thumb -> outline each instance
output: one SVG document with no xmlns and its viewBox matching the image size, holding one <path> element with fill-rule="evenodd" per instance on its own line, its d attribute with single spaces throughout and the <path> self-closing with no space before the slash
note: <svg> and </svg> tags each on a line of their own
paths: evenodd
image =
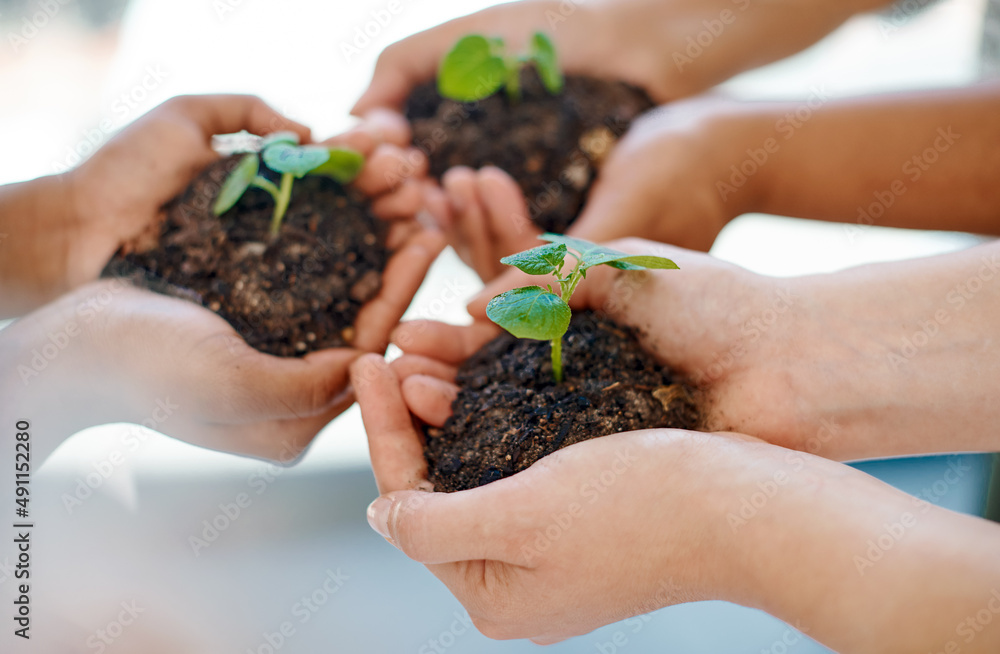
<svg viewBox="0 0 1000 654">
<path fill-rule="evenodd" d="M 517 484 L 495 483 L 468 491 L 452 493 L 441 493 L 418 491 L 397 491 L 377 498 L 368 508 L 367 517 L 372 528 L 410 558 L 425 564 L 435 564 L 479 560 L 497 560 L 521 565 L 524 557 L 515 546 L 519 529 L 512 518 L 511 507 L 519 506 L 506 488 L 518 488 Z"/>
<path fill-rule="evenodd" d="M 656 207 L 648 207 L 648 198 L 636 188 L 629 178 L 619 179 L 605 175 L 598 178 L 591 190 L 581 213 L 568 230 L 566 234 L 594 242 L 600 243 L 628 236 L 646 237 L 643 217 L 656 211 Z"/>
</svg>

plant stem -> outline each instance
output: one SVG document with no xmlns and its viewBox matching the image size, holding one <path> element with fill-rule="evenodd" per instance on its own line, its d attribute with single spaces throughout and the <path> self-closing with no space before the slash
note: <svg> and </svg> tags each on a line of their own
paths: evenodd
<svg viewBox="0 0 1000 654">
<path fill-rule="evenodd" d="M 518 104 L 521 100 L 520 77 L 521 61 L 517 58 L 508 57 L 506 60 L 507 70 L 507 74 L 505 84 L 505 88 L 509 101 L 513 104 Z"/>
<path fill-rule="evenodd" d="M 563 380 L 562 355 L 562 337 L 552 340 L 551 343 L 551 351 L 553 370 L 553 374 L 557 383 L 561 383 Z"/>
<path fill-rule="evenodd" d="M 282 221 L 289 205 L 294 177 L 291 173 L 286 173 L 282 175 L 280 188 L 278 194 L 275 198 L 275 205 L 270 230 L 272 238 L 278 235 Z"/>
</svg>

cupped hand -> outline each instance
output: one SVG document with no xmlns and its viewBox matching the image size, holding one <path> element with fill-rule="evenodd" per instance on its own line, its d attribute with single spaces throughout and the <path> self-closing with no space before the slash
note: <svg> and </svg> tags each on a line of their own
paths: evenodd
<svg viewBox="0 0 1000 654">
<path fill-rule="evenodd" d="M 47 407 L 63 397 L 52 434 L 63 438 L 85 427 L 110 422 L 147 422 L 152 415 L 157 430 L 188 442 L 218 450 L 284 461 L 297 457 L 321 428 L 353 402 L 348 390 L 348 365 L 363 352 L 383 352 L 389 337 L 444 243 L 436 232 L 425 231 L 413 236 L 390 258 L 379 294 L 362 308 L 355 323 L 356 337 L 353 347 L 317 351 L 301 359 L 274 357 L 249 347 L 226 320 L 194 303 L 140 290 L 119 280 L 104 280 L 84 286 L 17 322 L 3 332 L 5 362 L 16 397 L 25 398 L 16 405 L 28 415 L 32 406 Z M 32 353 L 50 350 L 57 344 L 52 365 L 34 362 Z"/>
<path fill-rule="evenodd" d="M 772 124 L 758 113 L 738 103 L 716 99 L 695 99 L 664 106 L 640 118 L 607 154 L 581 214 L 568 230 L 568 234 L 596 242 L 628 237 L 640 237 L 706 251 L 729 220 L 755 207 L 761 179 L 752 177 L 745 184 L 727 189 L 731 165 L 739 165 L 757 140 L 763 142 Z M 528 207 L 514 179 L 494 166 L 477 171 L 458 166 L 448 171 L 441 180 L 445 201 L 437 201 L 438 189 L 426 185 L 426 203 L 460 257 L 488 282 L 505 269 L 498 259 L 534 246 L 541 231 L 530 221 Z"/>
<path fill-rule="evenodd" d="M 736 558 L 723 555 L 729 547 L 721 488 L 735 488 L 759 473 L 749 462 L 781 465 L 784 451 L 763 449 L 745 437 L 658 430 L 618 434 L 577 444 L 552 454 L 518 475 L 472 490 L 449 494 L 430 493 L 420 436 L 415 427 L 397 373 L 377 356 L 360 358 L 352 367 L 352 378 L 368 435 L 373 467 L 381 496 L 368 511 L 373 527 L 408 556 L 426 565 L 463 603 L 477 627 L 491 638 L 528 638 L 546 644 L 590 631 L 605 624 L 675 603 L 705 599 L 742 598 L 746 592 Z M 432 424 L 440 425 L 446 415 L 439 415 Z"/>
</svg>

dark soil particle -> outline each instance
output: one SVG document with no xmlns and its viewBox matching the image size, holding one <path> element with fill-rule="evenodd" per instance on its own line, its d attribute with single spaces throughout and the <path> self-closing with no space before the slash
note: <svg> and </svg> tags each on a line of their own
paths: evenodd
<svg viewBox="0 0 1000 654">
<path fill-rule="evenodd" d="M 523 96 L 520 102 L 513 104 L 502 90 L 486 99 L 473 103 L 461 103 L 441 98 L 433 81 L 417 87 L 408 98 L 404 111 L 412 126 L 414 145 L 429 155 L 431 175 L 440 178 L 450 167 L 462 165 L 476 169 L 489 165 L 503 169 L 515 179 L 524 193 L 532 220 L 545 231 L 563 233 L 579 214 L 600 165 L 611 147 L 640 114 L 653 107 L 654 103 L 644 91 L 628 84 L 578 76 L 567 76 L 564 90 L 558 95 L 551 95 L 543 86 L 534 67 L 526 67 L 521 74 Z"/>
<path fill-rule="evenodd" d="M 515 338 L 504 332 L 465 362 L 456 376 L 460 391 L 452 406 L 454 412 L 442 428 L 425 427 L 425 455 L 435 491 L 451 492 L 477 487 L 517 473 L 553 451 L 588 439 L 626 431 L 651 428 L 696 429 L 700 423 L 694 389 L 674 377 L 641 347 L 635 332 L 593 312 L 576 313 L 563 343 L 565 382 L 557 385 L 551 375 L 550 346 L 547 342 Z"/>
<path fill-rule="evenodd" d="M 326 177 L 310 176 L 295 181 L 291 202 L 276 240 L 268 236 L 274 202 L 266 192 L 251 187 L 232 210 L 217 218 L 211 209 L 222 183 L 240 159 L 241 155 L 224 158 L 210 166 L 167 208 L 166 220 L 115 253 L 102 275 L 122 277 L 142 287 L 198 303 L 224 317 L 253 348 L 278 356 L 303 356 L 315 350 L 348 345 L 354 336 L 353 324 L 361 307 L 378 293 L 389 252 L 386 246 L 386 224 L 371 214 L 368 202 L 361 194 Z M 262 173 L 275 182 L 279 177 L 261 164 Z"/>
</svg>

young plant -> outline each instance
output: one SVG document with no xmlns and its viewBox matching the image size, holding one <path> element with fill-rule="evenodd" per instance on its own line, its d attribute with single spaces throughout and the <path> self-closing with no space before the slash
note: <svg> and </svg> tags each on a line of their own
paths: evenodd
<svg viewBox="0 0 1000 654">
<path fill-rule="evenodd" d="M 270 230 L 272 238 L 277 235 L 289 204 L 294 181 L 308 174 L 328 176 L 341 183 L 349 183 L 357 176 L 364 164 L 364 157 L 359 153 L 350 149 L 330 148 L 317 145 L 299 145 L 298 136 L 291 132 L 278 132 L 263 138 L 260 155 L 252 153 L 246 155 L 223 184 L 213 207 L 214 215 L 219 216 L 231 209 L 250 187 L 255 187 L 268 191 L 275 203 Z M 276 184 L 259 173 L 261 158 L 267 167 L 281 175 L 280 182 Z"/>
<path fill-rule="evenodd" d="M 443 59 L 438 72 L 438 91 L 442 96 L 461 102 L 471 102 L 487 98 L 503 87 L 512 102 L 519 102 L 521 97 L 520 82 L 520 71 L 526 64 L 533 63 L 538 71 L 544 85 L 551 94 L 555 95 L 561 92 L 564 82 L 563 76 L 558 66 L 554 47 L 550 39 L 539 31 L 532 36 L 529 53 L 518 55 L 507 54 L 503 39 L 479 35 L 464 36 Z"/>
<path fill-rule="evenodd" d="M 553 275 L 560 286 L 560 296 L 553 293 L 552 287 L 528 286 L 507 291 L 494 297 L 487 306 L 487 317 L 516 337 L 551 341 L 551 354 L 553 374 L 557 383 L 563 381 L 562 338 L 570 325 L 571 311 L 568 303 L 577 286 L 586 276 L 587 270 L 599 265 L 608 265 L 622 270 L 677 269 L 677 265 L 669 259 L 648 255 L 633 255 L 564 235 L 546 233 L 540 237 L 549 243 L 501 259 L 501 263 L 514 266 L 531 275 Z M 563 270 L 567 253 L 577 261 L 565 276 Z"/>
</svg>

